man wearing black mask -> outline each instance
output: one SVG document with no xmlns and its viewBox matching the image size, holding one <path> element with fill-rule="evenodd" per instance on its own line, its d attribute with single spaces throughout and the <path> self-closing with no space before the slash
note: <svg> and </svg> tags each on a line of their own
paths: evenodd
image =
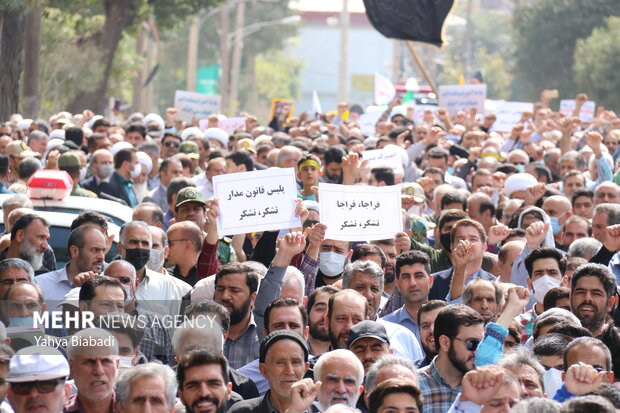
<svg viewBox="0 0 620 413">
<path fill-rule="evenodd" d="M 119 236 L 118 250 L 121 258 L 133 265 L 136 270 L 136 298 L 141 307 L 162 315 L 174 315 L 179 313 L 182 298 L 191 288 L 188 284 L 179 279 L 150 270 L 146 266 L 149 259 L 152 246 L 152 236 L 147 223 L 143 221 L 132 221 L 122 226 Z"/>
</svg>

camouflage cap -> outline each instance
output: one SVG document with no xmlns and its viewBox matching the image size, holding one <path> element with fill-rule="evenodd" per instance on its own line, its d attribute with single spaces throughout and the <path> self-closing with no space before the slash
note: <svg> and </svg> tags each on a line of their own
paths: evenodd
<svg viewBox="0 0 620 413">
<path fill-rule="evenodd" d="M 178 192 L 175 207 L 175 212 L 182 205 L 189 202 L 196 202 L 201 204 L 206 207 L 207 205 L 203 197 L 201 190 L 195 187 L 185 187 Z"/>
</svg>

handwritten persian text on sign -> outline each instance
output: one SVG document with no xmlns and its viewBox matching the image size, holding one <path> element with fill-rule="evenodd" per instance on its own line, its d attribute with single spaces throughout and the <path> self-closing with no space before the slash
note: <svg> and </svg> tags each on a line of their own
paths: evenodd
<svg viewBox="0 0 620 413">
<path fill-rule="evenodd" d="M 220 175 L 213 178 L 214 196 L 219 202 L 220 215 L 217 221 L 219 234 L 226 235 L 301 227 L 300 218 L 295 216 L 296 198 L 297 187 L 293 168 L 278 169 L 277 167 L 267 170 Z"/>
<path fill-rule="evenodd" d="M 469 111 L 472 107 L 476 108 L 478 114 L 484 114 L 484 102 L 487 94 L 486 85 L 482 84 L 477 85 L 439 85 L 439 106 L 445 108 L 450 114 L 454 114 L 460 110 Z"/>
<path fill-rule="evenodd" d="M 187 122 L 191 122 L 195 119 L 205 119 L 211 114 L 219 112 L 221 97 L 218 95 L 207 95 L 193 92 L 177 90 L 175 91 L 174 106 L 178 111 L 177 118 Z"/>
<path fill-rule="evenodd" d="M 326 238 L 347 241 L 363 241 L 393 238 L 397 232 L 402 230 L 400 185 L 381 187 L 350 185 L 324 184 L 319 183 L 320 215 L 321 223 L 327 225 Z"/>
</svg>

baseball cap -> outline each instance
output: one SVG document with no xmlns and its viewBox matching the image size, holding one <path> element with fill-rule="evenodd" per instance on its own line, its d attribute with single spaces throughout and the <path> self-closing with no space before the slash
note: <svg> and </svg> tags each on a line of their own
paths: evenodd
<svg viewBox="0 0 620 413">
<path fill-rule="evenodd" d="M 81 162 L 80 157 L 76 153 L 70 152 L 66 152 L 60 156 L 58 160 L 58 166 L 62 168 L 71 167 L 81 167 Z"/>
<path fill-rule="evenodd" d="M 206 207 L 207 205 L 203 197 L 201 190 L 195 187 L 187 187 L 182 189 L 178 192 L 176 201 L 175 210 L 176 210 L 183 204 L 190 202 L 197 202 L 201 204 Z"/>
<path fill-rule="evenodd" d="M 14 141 L 8 144 L 6 148 L 6 153 L 10 155 L 15 156 L 19 158 L 34 157 L 40 157 L 40 154 L 35 152 L 31 150 L 31 148 L 27 146 L 25 142 L 17 140 L 19 141 Z"/>
<path fill-rule="evenodd" d="M 401 184 L 401 194 L 406 195 L 413 196 L 415 202 L 420 203 L 424 202 L 425 198 L 425 194 L 423 188 L 418 183 L 411 182 Z"/>
<path fill-rule="evenodd" d="M 58 349 L 52 347 L 42 346 L 30 346 L 19 350 L 11 359 L 9 366 L 9 375 L 6 381 L 13 383 L 47 380 L 58 378 L 65 378 L 69 376 L 70 372 L 69 365 L 66 359 Z"/>
<path fill-rule="evenodd" d="M 369 320 L 365 320 L 351 327 L 349 331 L 349 336 L 347 344 L 347 347 L 351 346 L 353 343 L 359 339 L 369 337 L 377 339 L 389 345 L 389 339 L 385 327 L 380 323 L 375 321 Z"/>
<path fill-rule="evenodd" d="M 294 341 L 299 344 L 302 349 L 304 353 L 304 361 L 307 362 L 308 361 L 309 353 L 308 347 L 306 341 L 298 334 L 293 331 L 287 330 L 277 330 L 267 335 L 261 342 L 259 348 L 259 362 L 264 364 L 266 357 L 267 353 L 270 347 L 280 340 L 287 339 Z"/>
<path fill-rule="evenodd" d="M 194 159 L 198 159 L 199 157 L 199 148 L 197 144 L 193 141 L 187 140 L 180 144 L 179 148 L 179 152 L 185 154 L 187 154 L 190 158 Z"/>
</svg>

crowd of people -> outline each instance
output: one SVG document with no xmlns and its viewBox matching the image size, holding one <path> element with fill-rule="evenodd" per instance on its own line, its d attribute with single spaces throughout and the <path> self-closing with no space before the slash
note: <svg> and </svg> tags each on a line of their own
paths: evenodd
<svg viewBox="0 0 620 413">
<path fill-rule="evenodd" d="M 617 277 L 620 272 L 620 116 L 601 107 L 592 120 L 582 121 L 579 114 L 588 97 L 578 94 L 572 116 L 555 112 L 544 94 L 531 113 L 525 111 L 509 133 L 495 132 L 496 115 L 466 111 L 428 110 L 415 122 L 413 110 L 395 114 L 398 98 L 387 107 L 368 137 L 359 128 L 359 108 L 342 101 L 334 111 L 314 117 L 282 111 L 265 126 L 246 113 L 245 125 L 230 133 L 220 128 L 223 115 L 210 115 L 203 129 L 179 120 L 176 108 L 167 109 L 165 115 L 133 113 L 128 118 L 60 112 L 47 119 L 25 119 L 17 113 L 0 126 L 0 189 L 5 230 L 0 240 L 0 412 L 225 412 L 238 413 L 371 412 L 613 412 L 620 408 L 620 319 Z M 294 168 L 298 187 L 295 212 L 301 227 L 232 235 L 217 232 L 220 203 L 214 196 L 213 178 L 219 175 L 264 170 L 270 168 Z M 327 226 L 322 222 L 318 187 L 323 183 L 371 186 L 400 185 L 402 229 L 386 239 L 351 242 L 326 238 Z M 30 200 L 32 178 L 41 169 L 66 171 L 74 185 L 66 203 L 80 196 L 117 202 L 133 209 L 132 220 L 122 226 L 117 240 L 110 230 L 110 218 L 89 209 L 74 215 L 66 245 L 70 260 L 63 266 L 50 246 L 50 224 Z M 369 167 L 364 152 L 377 148 L 395 155 L 399 162 Z"/>
</svg>

